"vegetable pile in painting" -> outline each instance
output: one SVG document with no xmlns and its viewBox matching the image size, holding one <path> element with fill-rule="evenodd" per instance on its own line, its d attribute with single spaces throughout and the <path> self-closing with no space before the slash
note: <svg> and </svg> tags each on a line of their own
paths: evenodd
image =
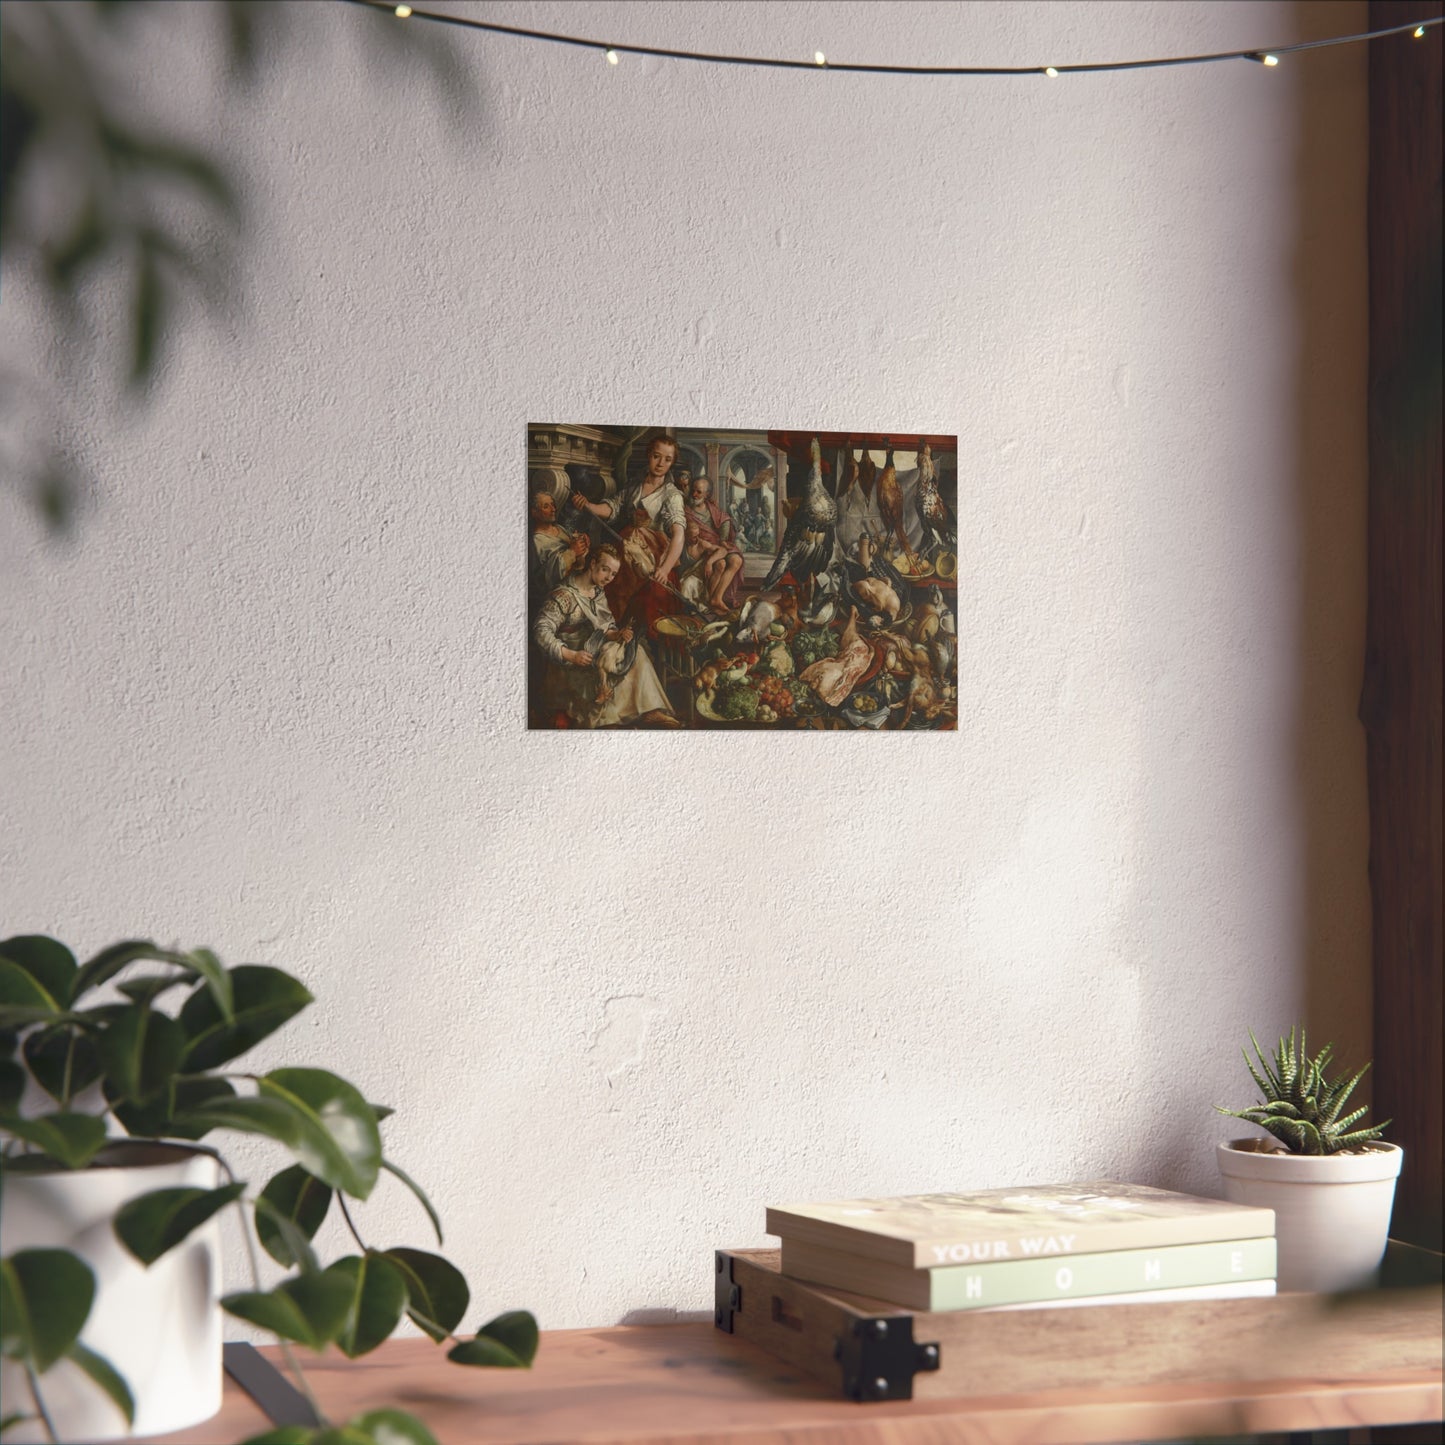
<svg viewBox="0 0 1445 1445">
<path fill-rule="evenodd" d="M 908 434 L 724 430 L 533 423 L 528 429 L 529 727 L 762 728 L 915 731 L 957 728 L 957 438 Z"/>
</svg>

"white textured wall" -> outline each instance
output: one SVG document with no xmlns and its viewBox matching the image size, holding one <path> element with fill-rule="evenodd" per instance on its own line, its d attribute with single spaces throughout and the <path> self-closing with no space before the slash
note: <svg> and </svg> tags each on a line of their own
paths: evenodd
<svg viewBox="0 0 1445 1445">
<path fill-rule="evenodd" d="M 73 543 L 56 545 L 11 492 L 0 499 L 0 923 L 58 933 L 85 950 L 136 931 L 294 969 L 321 999 L 259 1059 L 329 1065 L 395 1108 L 391 1152 L 433 1190 L 482 1312 L 531 1305 L 548 1327 L 610 1322 L 637 1310 L 706 1308 L 713 1246 L 760 1243 L 767 1201 L 1116 1175 L 1213 1191 L 1214 1103 L 1242 1099 L 1244 1030 L 1278 1031 L 1306 1006 L 1352 1060 L 1368 1050 L 1368 910 L 1363 743 L 1354 717 L 1364 623 L 1364 54 L 1068 79 L 909 80 L 705 69 L 452 34 L 481 98 L 471 123 L 415 75 L 400 80 L 355 40 L 379 16 L 306 4 L 255 95 L 227 92 L 197 12 L 150 34 L 155 112 L 224 149 L 254 199 L 236 325 L 190 325 L 148 413 L 113 412 L 91 394 L 62 397 L 97 485 Z M 961 729 L 950 736 L 556 735 L 524 732 L 524 425 L 544 420 L 959 433 Z M 454 4 L 505 21 L 689 47 L 913 62 L 1055 63 L 1220 49 L 1363 28 L 1363 5 L 981 4 Z M 411 1198 L 384 1184 L 362 1214 L 380 1244 L 427 1239 Z M 10 360 L 39 366 L 46 331 L 13 285 L 0 315 Z"/>
</svg>

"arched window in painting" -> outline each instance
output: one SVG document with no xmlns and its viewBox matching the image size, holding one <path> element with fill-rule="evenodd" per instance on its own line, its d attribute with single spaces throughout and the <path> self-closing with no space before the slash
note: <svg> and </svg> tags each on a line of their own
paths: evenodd
<svg viewBox="0 0 1445 1445">
<path fill-rule="evenodd" d="M 773 455 L 749 447 L 738 447 L 723 459 L 723 478 L 726 484 L 726 505 L 736 527 L 739 542 L 745 553 L 773 553 L 777 547 L 780 491 Z"/>
</svg>

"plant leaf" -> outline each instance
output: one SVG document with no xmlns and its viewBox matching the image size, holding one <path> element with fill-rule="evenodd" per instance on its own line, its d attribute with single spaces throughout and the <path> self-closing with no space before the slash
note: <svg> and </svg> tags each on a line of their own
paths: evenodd
<svg viewBox="0 0 1445 1445">
<path fill-rule="evenodd" d="M 214 1100 L 175 1121 L 186 1128 L 227 1128 L 267 1136 L 284 1144 L 302 1166 L 331 1187 L 364 1198 L 359 1189 L 364 1181 L 351 1157 L 328 1128 L 328 1122 L 345 1136 L 355 1119 L 330 1115 L 325 1123 L 315 1109 L 300 1103 L 295 1096 L 274 1085 L 268 1089 L 262 1080 L 263 1095 Z M 374 1119 L 367 1118 L 375 1137 Z M 375 1149 L 379 1156 L 379 1138 Z"/>
<path fill-rule="evenodd" d="M 24 1093 L 27 1080 L 25 1069 L 12 1058 L 0 1059 L 0 1118 L 17 1110 Z"/>
<path fill-rule="evenodd" d="M 94 1040 L 83 1031 L 73 1025 L 33 1031 L 25 1037 L 23 1055 L 31 1073 L 43 1089 L 59 1102 L 67 1097 L 67 1060 L 69 1064 L 68 1096 L 73 1098 L 96 1081 L 103 1071 Z"/>
<path fill-rule="evenodd" d="M 1334 1139 L 1332 1152 L 1353 1147 L 1358 1144 L 1381 1138 L 1385 1129 L 1394 1120 L 1388 1119 L 1376 1126 L 1341 1135 Z"/>
<path fill-rule="evenodd" d="M 8 1430 L 26 1421 L 39 1418 L 33 1415 L 20 1412 L 16 1412 L 0 1418 L 0 1436 Z"/>
<path fill-rule="evenodd" d="M 278 1210 L 266 1198 L 258 1196 L 252 1203 L 259 1235 L 261 1231 L 261 1221 L 265 1219 L 269 1228 L 274 1229 L 275 1234 L 289 1252 L 293 1264 L 305 1274 L 315 1274 L 320 1272 L 319 1263 L 307 1237 L 297 1226 L 294 1221 Z"/>
<path fill-rule="evenodd" d="M 211 1190 L 194 1187 L 178 1187 L 155 1190 L 131 1199 L 118 1210 L 112 1222 L 115 1233 L 132 1255 L 148 1266 L 180 1243 L 218 1211 L 241 1195 L 245 1187 L 244 1183 L 236 1182 Z"/>
<path fill-rule="evenodd" d="M 190 966 L 206 983 L 223 1020 L 230 1023 L 234 1019 L 233 992 L 231 976 L 213 951 L 205 948 L 192 949 L 186 956 Z"/>
<path fill-rule="evenodd" d="M 21 1028 L 31 1023 L 52 1018 L 62 1012 L 55 999 L 29 972 L 16 962 L 0 956 L 0 1028 Z"/>
<path fill-rule="evenodd" d="M 414 1249 L 400 1247 L 385 1251 L 386 1256 L 402 1272 L 408 1291 L 408 1316 L 437 1343 L 447 1337 L 462 1320 L 470 1301 L 469 1288 L 463 1275 L 447 1260 L 437 1255 Z"/>
<path fill-rule="evenodd" d="M 126 1100 L 113 1080 L 106 1079 L 103 1084 L 103 1092 L 113 1113 L 132 1137 L 156 1138 L 165 1136 L 173 1110 L 171 1089 L 167 1088 L 160 1096 L 143 1104 Z"/>
<path fill-rule="evenodd" d="M 498 1316 L 481 1328 L 473 1339 L 461 1342 L 448 1352 L 448 1359 L 456 1363 L 486 1367 L 529 1368 L 535 1355 L 539 1337 L 535 1318 L 527 1311 L 511 1311 Z"/>
<path fill-rule="evenodd" d="M 198 990 L 187 999 L 178 1018 L 189 1039 L 184 1061 L 186 1072 L 198 1072 L 214 1068 L 242 1054 L 277 1029 L 313 1001 L 311 994 L 299 981 L 280 970 L 263 965 L 241 965 L 231 970 L 229 976 L 233 991 L 233 1017 L 228 1021 L 223 1015 L 211 990 Z"/>
<path fill-rule="evenodd" d="M 57 1112 L 32 1118 L 13 1116 L 0 1118 L 0 1128 L 40 1149 L 47 1155 L 72 1169 L 84 1167 L 106 1142 L 105 1122 L 99 1117 L 83 1113 Z"/>
<path fill-rule="evenodd" d="M 23 1249 L 0 1262 L 0 1299 L 4 1320 L 0 1341 L 7 1356 L 27 1358 L 38 1373 L 43 1374 L 73 1346 L 89 1315 L 96 1287 L 92 1271 L 79 1257 L 64 1249 Z"/>
<path fill-rule="evenodd" d="M 116 1016 L 100 1036 L 98 1043 L 100 1057 L 106 1072 L 126 1099 L 141 1103 L 153 1098 L 169 1084 L 179 1068 L 187 1046 L 186 1035 L 180 1024 L 166 1015 L 142 1006 L 131 1006 Z"/>
<path fill-rule="evenodd" d="M 437 1445 L 435 1438 L 421 1420 L 407 1412 L 388 1408 L 371 1411 L 348 1422 L 348 1428 L 358 1430 L 376 1445 Z"/>
<path fill-rule="evenodd" d="M 335 1262 L 323 1273 L 346 1281 L 351 1293 L 351 1301 L 345 1321 L 336 1338 L 337 1346 L 350 1358 L 356 1358 L 374 1349 L 388 1338 L 399 1322 L 409 1296 L 403 1273 L 382 1254 L 369 1250 L 365 1255 L 347 1257 Z"/>
<path fill-rule="evenodd" d="M 150 940 L 126 940 L 109 946 L 95 955 L 81 967 L 74 981 L 71 998 L 74 1002 L 84 994 L 108 981 L 132 962 L 143 960 L 174 962 L 176 957 L 168 950 L 162 950 Z"/>
<path fill-rule="evenodd" d="M 29 1321 L 24 1308 L 24 1298 L 20 1291 L 18 1281 L 13 1278 L 8 1259 L 0 1262 L 0 1356 L 23 1360 L 28 1352 L 29 1338 Z"/>
<path fill-rule="evenodd" d="M 424 1191 L 406 1174 L 397 1166 L 389 1160 L 382 1158 L 380 1167 L 391 1173 L 410 1189 L 422 1205 L 433 1227 L 439 1247 L 444 1243 L 443 1239 L 441 1223 L 436 1211 Z"/>
<path fill-rule="evenodd" d="M 312 1240 L 329 1212 L 333 1190 L 299 1165 L 292 1165 L 275 1175 L 261 1192 L 260 1198 L 269 1206 L 269 1210 L 256 1209 L 256 1229 L 261 1245 L 271 1257 L 283 1266 L 291 1267 L 301 1263 L 294 1249 L 295 1239 L 288 1239 L 271 1211 L 292 1224 L 306 1242 Z"/>
<path fill-rule="evenodd" d="M 305 1122 L 296 1157 L 311 1173 L 344 1193 L 365 1200 L 374 1188 L 381 1160 L 381 1143 L 375 1115 L 360 1093 L 350 1083 L 327 1071 L 307 1068 L 289 1068 L 271 1071 L 257 1082 L 261 1097 L 285 1101 Z"/>
<path fill-rule="evenodd" d="M 91 1350 L 77 1340 L 67 1353 L 67 1357 L 74 1363 L 98 1386 L 105 1392 L 124 1416 L 128 1425 L 134 1426 L 134 1402 L 126 1382 L 105 1357 Z"/>
<path fill-rule="evenodd" d="M 223 1297 L 221 1304 L 226 1311 L 283 1338 L 296 1341 L 319 1351 L 335 1337 L 345 1322 L 352 1300 L 352 1292 L 346 1279 L 324 1272 L 288 1280 L 270 1292 L 240 1292 Z"/>
<path fill-rule="evenodd" d="M 73 986 L 78 971 L 74 956 L 68 947 L 44 935 L 18 935 L 0 941 L 0 956 L 13 963 L 32 977 L 59 1006 L 66 1006 L 73 997 Z"/>
<path fill-rule="evenodd" d="M 289 1105 L 275 1098 L 235 1096 L 210 1100 L 178 1117 L 174 1122 L 190 1129 L 228 1128 L 272 1138 L 295 1151 L 304 1122 Z"/>
<path fill-rule="evenodd" d="M 195 1108 L 203 1107 L 212 1100 L 237 1097 L 234 1087 L 225 1079 L 201 1076 L 192 1078 L 180 1077 L 174 1080 L 167 1097 L 172 1117 L 164 1125 L 167 1137 L 199 1141 L 207 1131 L 207 1127 L 187 1125 L 178 1117 Z"/>
<path fill-rule="evenodd" d="M 156 999 L 175 988 L 185 986 L 191 982 L 191 976 L 179 971 L 170 975 L 150 975 L 118 982 L 116 989 L 134 1004 L 152 1005 Z"/>
</svg>

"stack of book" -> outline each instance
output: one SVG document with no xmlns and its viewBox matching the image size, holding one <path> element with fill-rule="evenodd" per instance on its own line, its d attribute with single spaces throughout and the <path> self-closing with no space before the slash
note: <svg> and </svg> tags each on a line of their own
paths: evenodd
<svg viewBox="0 0 1445 1445">
<path fill-rule="evenodd" d="M 1276 1257 L 1274 1211 L 1131 1184 L 1107 1181 L 1061 1186 L 1031 1186 L 966 1194 L 936 1194 L 772 1207 L 767 1210 L 767 1231 L 781 1239 L 780 1271 L 799 1280 L 924 1311 L 1018 1308 L 1260 1296 L 1275 1293 Z"/>
</svg>

